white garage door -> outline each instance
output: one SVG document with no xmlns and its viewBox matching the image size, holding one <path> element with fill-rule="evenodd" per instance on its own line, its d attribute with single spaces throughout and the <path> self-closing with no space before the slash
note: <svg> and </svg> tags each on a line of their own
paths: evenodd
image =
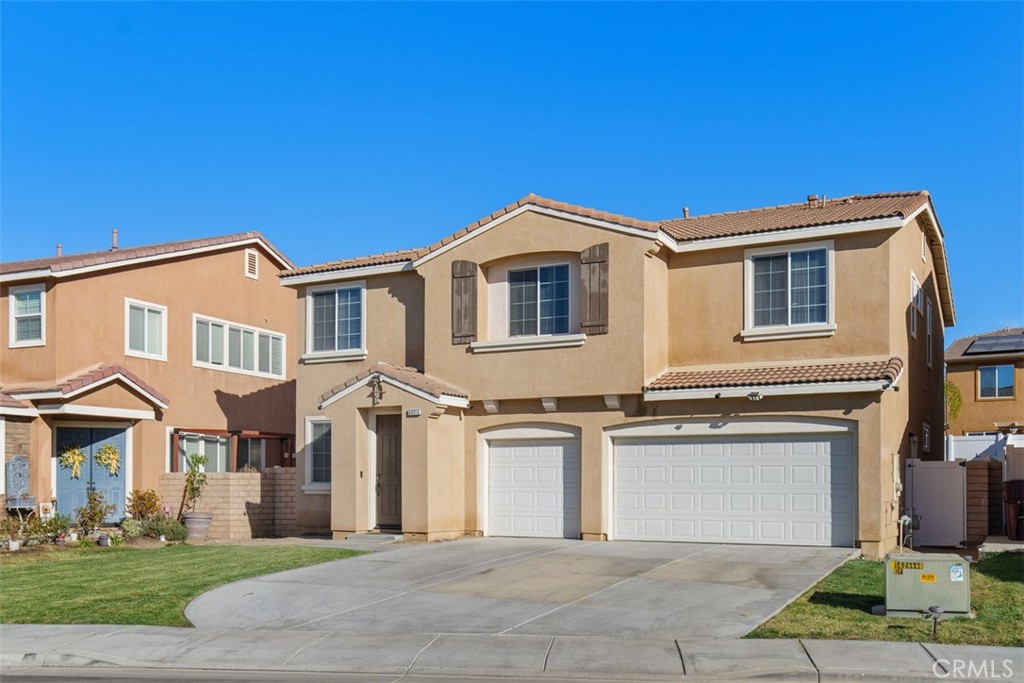
<svg viewBox="0 0 1024 683">
<path fill-rule="evenodd" d="M 578 441 L 529 440 L 489 441 L 489 485 L 488 498 L 490 535 L 567 538 L 578 538 L 580 533 L 580 462 Z"/>
<path fill-rule="evenodd" d="M 853 546 L 855 533 L 855 462 L 850 435 L 811 435 L 782 437 L 663 439 L 617 440 L 615 446 L 614 534 L 616 539 L 840 546 Z"/>
</svg>

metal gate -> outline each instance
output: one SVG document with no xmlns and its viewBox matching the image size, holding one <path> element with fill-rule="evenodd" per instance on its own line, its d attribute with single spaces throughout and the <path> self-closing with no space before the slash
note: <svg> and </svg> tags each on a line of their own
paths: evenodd
<svg viewBox="0 0 1024 683">
<path fill-rule="evenodd" d="M 962 547 L 966 545 L 967 533 L 966 499 L 967 491 L 967 469 L 962 462 L 923 461 L 918 459 L 908 459 L 906 464 L 907 496 L 907 506 L 915 519 L 919 519 L 919 526 L 913 532 L 913 546 Z"/>
</svg>

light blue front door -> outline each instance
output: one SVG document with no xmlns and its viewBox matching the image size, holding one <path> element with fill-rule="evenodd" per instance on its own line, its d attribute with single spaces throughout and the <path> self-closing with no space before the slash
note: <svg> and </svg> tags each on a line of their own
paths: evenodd
<svg viewBox="0 0 1024 683">
<path fill-rule="evenodd" d="M 116 524 L 124 517 L 125 487 L 125 475 L 126 431 L 120 428 L 94 427 L 58 427 L 56 431 L 56 458 L 69 446 L 79 446 L 85 455 L 79 477 L 73 477 L 70 469 L 57 465 L 57 512 L 74 517 L 76 510 L 86 504 L 88 491 L 93 490 L 103 493 L 107 503 L 115 506 L 114 511 L 105 519 L 107 523 Z M 114 445 L 120 455 L 118 471 L 114 475 L 106 468 L 95 462 L 95 452 L 106 444 Z"/>
</svg>

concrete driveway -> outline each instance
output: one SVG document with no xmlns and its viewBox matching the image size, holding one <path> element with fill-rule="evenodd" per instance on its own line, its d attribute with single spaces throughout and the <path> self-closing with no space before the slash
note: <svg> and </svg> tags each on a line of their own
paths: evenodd
<svg viewBox="0 0 1024 683">
<path fill-rule="evenodd" d="M 346 632 L 364 634 L 501 634 L 686 639 L 739 637 L 760 624 L 856 552 L 852 549 L 693 544 L 485 538 L 409 546 L 229 584 L 202 595 L 190 604 L 185 614 L 198 628 L 261 629 Z"/>
</svg>

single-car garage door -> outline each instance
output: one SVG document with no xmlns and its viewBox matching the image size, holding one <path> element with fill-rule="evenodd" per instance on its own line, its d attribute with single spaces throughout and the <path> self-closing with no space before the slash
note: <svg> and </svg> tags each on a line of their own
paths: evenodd
<svg viewBox="0 0 1024 683">
<path fill-rule="evenodd" d="M 578 538 L 580 533 L 580 463 L 578 441 L 532 440 L 489 441 L 489 470 L 488 479 L 489 535 L 501 536 Z"/>
<path fill-rule="evenodd" d="M 855 538 L 855 462 L 850 435 L 802 435 L 798 436 L 671 439 L 625 439 L 615 441 L 614 538 L 625 540 L 648 540 L 838 546 L 853 546 Z"/>
</svg>

